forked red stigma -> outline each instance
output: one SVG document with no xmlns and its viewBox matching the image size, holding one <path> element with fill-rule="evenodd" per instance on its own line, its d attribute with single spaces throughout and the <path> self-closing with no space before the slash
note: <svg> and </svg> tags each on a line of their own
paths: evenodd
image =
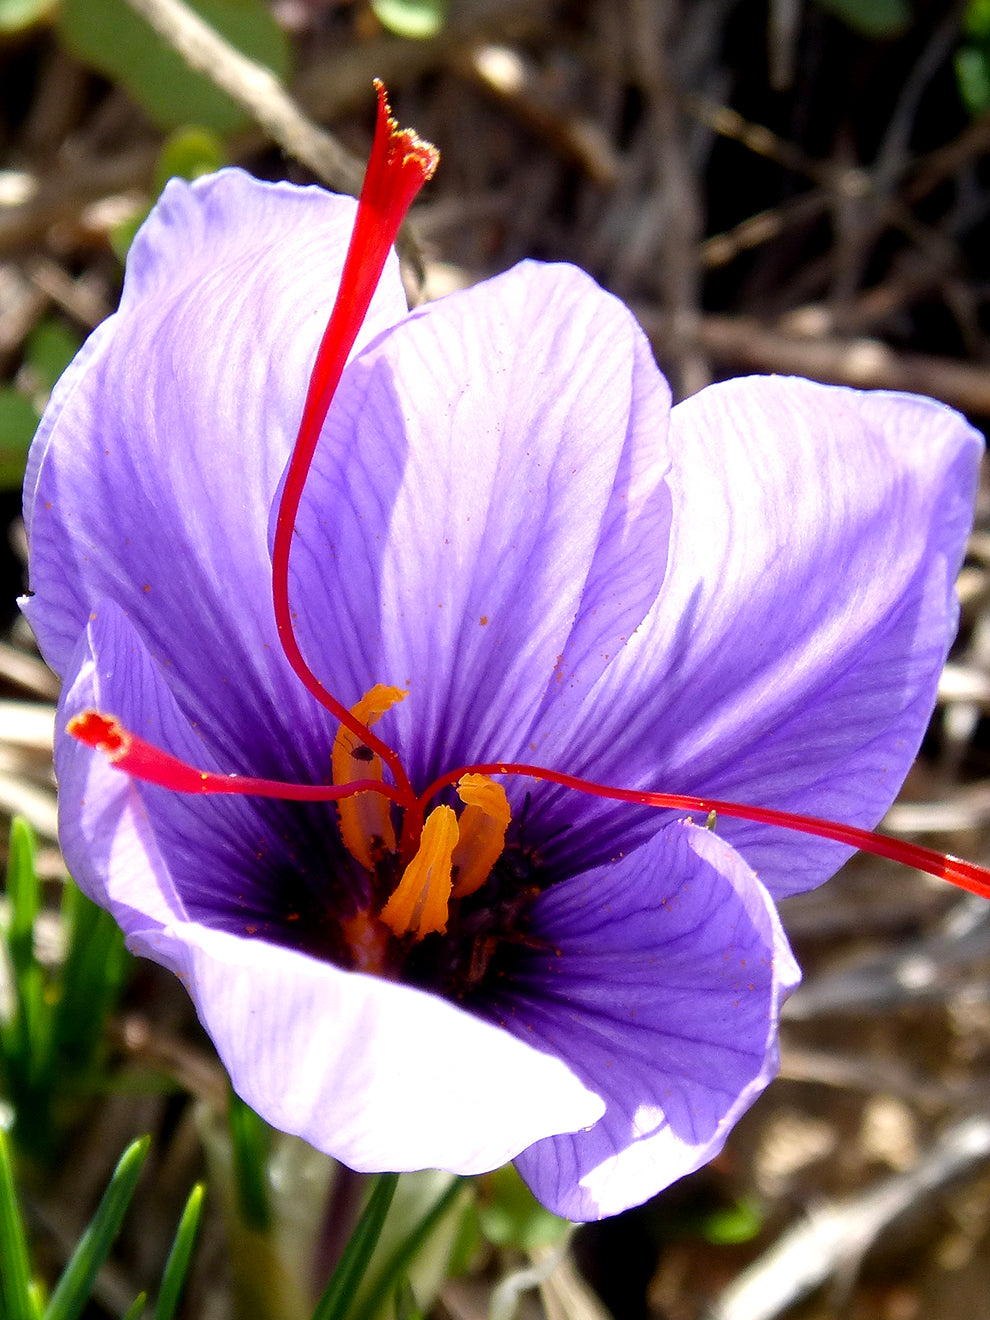
<svg viewBox="0 0 990 1320">
<path fill-rule="evenodd" d="M 399 229 L 419 189 L 434 174 L 440 152 L 409 129 L 401 129 L 392 116 L 384 86 L 375 81 L 378 103 L 376 131 L 337 294 L 313 367 L 301 418 L 278 506 L 272 558 L 272 596 L 279 641 L 291 667 L 310 694 L 386 764 L 408 803 L 416 799 L 397 754 L 324 687 L 305 660 L 296 638 L 289 596 L 289 560 L 300 504 L 322 428 L 348 358 L 362 326 Z"/>
<path fill-rule="evenodd" d="M 337 801 L 344 840 L 352 854 L 371 868 L 381 847 L 396 848 L 407 869 L 391 900 L 363 934 L 353 932 L 356 966 L 377 968 L 382 922 L 399 938 L 422 938 L 424 931 L 443 931 L 448 904 L 482 883 L 490 860 L 500 849 L 511 814 L 503 789 L 485 778 L 512 776 L 547 782 L 601 798 L 660 809 L 727 816 L 822 837 L 915 867 L 990 899 L 990 870 L 924 847 L 839 823 L 777 810 L 700 797 L 607 786 L 544 767 L 506 762 L 462 766 L 443 775 L 417 795 L 396 752 L 373 733 L 370 726 L 407 693 L 377 684 L 351 710 L 328 691 L 307 664 L 296 639 L 289 599 L 289 558 L 302 495 L 327 413 L 379 282 L 392 245 L 415 195 L 436 169 L 439 152 L 393 120 L 384 87 L 377 81 L 378 115 L 373 146 L 336 297 L 315 361 L 277 512 L 272 562 L 272 595 L 279 640 L 290 666 L 307 689 L 341 724 L 334 746 L 335 785 L 302 785 L 201 770 L 157 748 L 105 713 L 87 709 L 68 721 L 67 732 L 86 745 L 105 754 L 116 768 L 140 780 L 180 793 L 254 795 L 300 801 Z M 449 805 L 426 812 L 436 795 L 455 789 L 465 808 L 457 819 Z M 402 840 L 395 844 L 390 807 L 402 810 Z M 369 930 L 376 936 L 369 951 L 360 943 Z M 370 793 L 379 799 L 362 799 L 366 806 L 345 804 Z"/>
<path fill-rule="evenodd" d="M 407 853 L 415 853 L 427 806 L 439 793 L 471 776 L 513 776 L 547 782 L 600 798 L 655 808 L 706 815 L 710 813 L 791 830 L 827 839 L 918 869 L 986 899 L 990 899 L 990 869 L 920 845 L 838 822 L 713 798 L 625 788 L 600 784 L 545 767 L 509 762 L 481 763 L 449 771 L 410 803 L 403 789 L 376 779 L 363 779 L 336 785 L 305 785 L 203 771 L 164 752 L 124 727 L 116 718 L 88 709 L 68 721 L 67 731 L 81 742 L 104 753 L 115 767 L 137 779 L 183 793 L 260 796 L 299 801 L 339 801 L 363 794 L 378 794 L 405 811 L 403 835 Z"/>
</svg>

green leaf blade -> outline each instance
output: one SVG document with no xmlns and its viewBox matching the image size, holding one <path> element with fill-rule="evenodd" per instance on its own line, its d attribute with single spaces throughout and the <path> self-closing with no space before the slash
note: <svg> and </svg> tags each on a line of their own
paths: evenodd
<svg viewBox="0 0 990 1320">
<path fill-rule="evenodd" d="M 424 1245 L 464 1192 L 468 1184 L 460 1179 L 454 1179 L 399 1244 L 385 1263 L 373 1286 L 351 1320 L 373 1320 L 389 1297 L 398 1293 L 408 1299 L 413 1296 L 407 1273 Z"/>
<path fill-rule="evenodd" d="M 133 1195 L 150 1146 L 150 1136 L 134 1141 L 123 1154 L 93 1218 L 79 1242 L 63 1273 L 44 1313 L 44 1320 L 78 1320 L 90 1296 L 96 1276 L 107 1257 L 119 1231 Z"/>
<path fill-rule="evenodd" d="M 192 123 L 223 133 L 236 131 L 248 123 L 245 112 L 203 75 L 191 70 L 178 54 L 167 48 L 149 26 L 121 0 L 63 0 L 56 19 L 59 34 L 73 55 L 124 87 L 159 127 L 168 130 Z M 289 42 L 263 0 L 194 0 L 192 7 L 209 24 L 247 56 L 269 67 L 283 82 L 289 73 Z"/>
<path fill-rule="evenodd" d="M 849 27 L 863 36 L 872 39 L 892 39 L 902 34 L 912 23 L 912 12 L 907 0 L 817 0 L 820 6 L 836 15 Z"/>
<path fill-rule="evenodd" d="M 367 1204 L 333 1274 L 313 1314 L 312 1320 L 346 1320 L 351 1307 L 379 1239 L 398 1181 L 399 1174 L 380 1174 Z"/>
<path fill-rule="evenodd" d="M 31 1284 L 31 1274 L 26 1240 L 6 1134 L 0 1126 L 0 1281 L 4 1320 L 39 1320 Z"/>
<path fill-rule="evenodd" d="M 130 961 L 122 933 L 110 914 L 98 906 L 70 882 L 64 890 L 62 914 L 68 937 L 68 949 L 59 982 L 54 1024 L 53 1056 L 63 1080 L 77 1081 L 88 1076 L 103 1045 L 105 1023 L 119 996 Z"/>
<path fill-rule="evenodd" d="M 7 490 L 17 490 L 22 482 L 27 453 L 39 422 L 39 416 L 30 400 L 13 386 L 0 386 L 0 488 Z"/>
<path fill-rule="evenodd" d="M 231 1088 L 228 1103 L 228 1118 L 239 1212 L 246 1227 L 258 1232 L 266 1232 L 273 1226 L 268 1185 L 268 1163 L 270 1130 L 263 1120 Z"/>
<path fill-rule="evenodd" d="M 372 9 L 382 26 L 398 36 L 413 40 L 426 40 L 438 35 L 443 28 L 447 13 L 447 0 L 371 0 Z"/>
<path fill-rule="evenodd" d="M 186 1203 L 164 1270 L 154 1315 L 156 1320 L 172 1320 L 185 1282 L 201 1217 L 205 1187 L 199 1182 L 193 1189 Z"/>
</svg>

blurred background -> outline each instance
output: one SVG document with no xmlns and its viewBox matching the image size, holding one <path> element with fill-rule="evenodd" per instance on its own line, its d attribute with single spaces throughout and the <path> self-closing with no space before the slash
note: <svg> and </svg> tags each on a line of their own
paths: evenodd
<svg viewBox="0 0 990 1320">
<path fill-rule="evenodd" d="M 156 967 L 128 959 L 111 925 L 67 885 L 57 848 L 50 750 L 56 688 L 13 604 L 24 578 L 19 486 L 26 450 L 51 386 L 89 331 L 115 307 L 128 243 L 166 179 L 236 162 L 259 176 L 354 187 L 371 140 L 374 76 L 386 81 L 398 119 L 441 147 L 443 164 L 414 212 L 405 271 L 412 299 L 437 297 L 530 257 L 576 262 L 633 306 L 680 398 L 713 380 L 754 371 L 934 394 L 985 427 L 990 414 L 990 0 L 224 0 L 199 0 L 195 8 L 242 52 L 272 70 L 303 116 L 287 126 L 276 82 L 232 100 L 213 79 L 237 88 L 238 62 L 205 58 L 213 78 L 194 72 L 125 0 L 0 0 L 0 513 L 5 528 L 0 656 L 0 813 L 27 819 L 13 837 L 0 994 L 0 1121 L 13 1147 L 35 1272 L 50 1283 L 60 1273 L 129 1140 L 150 1132 L 152 1152 L 85 1315 L 124 1316 L 140 1288 L 155 1291 L 188 1190 L 203 1177 L 209 1190 L 180 1315 L 220 1319 L 261 1315 L 244 1272 L 282 1269 L 292 1254 L 271 1243 L 280 1190 L 310 1187 L 315 1223 L 327 1183 L 300 1151 L 229 1110 L 225 1079 L 177 983 Z M 499 1314 L 563 1320 L 768 1320 L 772 1317 L 990 1320 L 990 905 L 902 867 L 859 857 L 821 891 L 784 903 L 784 918 L 807 977 L 784 1014 L 782 1075 L 739 1125 L 719 1159 L 640 1209 L 568 1236 L 505 1176 L 478 1180 L 445 1243 L 452 1275 L 429 1313 L 452 1320 L 482 1320 L 496 1280 L 533 1266 L 546 1277 Z M 923 752 L 885 828 L 984 863 L 990 859 L 990 502 L 985 491 L 960 588 L 962 627 Z M 265 1183 L 252 1211 L 250 1169 Z M 170 12 L 143 0 L 166 31 Z"/>
</svg>

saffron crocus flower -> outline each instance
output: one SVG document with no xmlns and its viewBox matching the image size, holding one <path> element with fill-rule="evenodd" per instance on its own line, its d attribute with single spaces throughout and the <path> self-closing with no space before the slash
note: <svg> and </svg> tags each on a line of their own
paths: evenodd
<svg viewBox="0 0 990 1320">
<path fill-rule="evenodd" d="M 971 515 L 980 440 L 959 416 L 930 400 L 764 377 L 719 384 L 671 409 L 668 389 L 630 312 L 575 268 L 529 264 L 408 314 L 389 242 L 432 156 L 387 121 L 384 108 L 362 203 L 226 171 L 191 185 L 172 182 L 132 246 L 120 311 L 94 333 L 57 387 L 32 451 L 25 492 L 33 594 L 24 605 L 48 662 L 65 678 L 56 746 L 63 851 L 80 885 L 115 914 L 132 946 L 182 977 L 239 1093 L 265 1117 L 361 1170 L 437 1167 L 470 1174 L 513 1158 L 543 1203 L 574 1220 L 619 1212 L 708 1160 L 775 1071 L 778 1005 L 798 976 L 772 900 L 822 882 L 860 839 L 854 830 L 801 835 L 771 822 L 783 810 L 872 828 L 892 799 L 920 742 L 956 620 L 953 585 Z M 691 818 L 713 798 L 756 804 L 708 829 Z M 978 870 L 945 863 L 954 876 L 979 888 Z"/>
</svg>

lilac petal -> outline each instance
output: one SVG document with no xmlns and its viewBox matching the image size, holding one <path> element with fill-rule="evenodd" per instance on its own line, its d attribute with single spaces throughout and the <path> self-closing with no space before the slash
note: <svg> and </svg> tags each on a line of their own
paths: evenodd
<svg viewBox="0 0 990 1320">
<path fill-rule="evenodd" d="M 61 829 L 67 861 L 88 893 L 108 906 L 125 930 L 130 948 L 167 966 L 182 978 L 238 1092 L 269 1121 L 363 1171 L 436 1167 L 472 1174 L 501 1165 L 533 1141 L 595 1122 L 604 1104 L 562 1061 L 437 997 L 395 982 L 359 975 L 259 938 L 245 938 L 235 892 L 249 884 L 253 850 L 250 826 L 243 832 L 239 860 L 223 815 L 227 802 L 170 795 L 135 783 L 63 732 L 58 739 Z M 63 701 L 62 721 L 78 710 L 109 700 L 144 711 L 147 729 L 180 754 L 197 741 L 135 636 L 116 607 L 103 604 L 79 647 Z M 228 930 L 187 919 L 192 909 L 204 907 L 203 885 L 212 885 L 230 906 Z M 182 826 L 193 835 L 183 846 Z"/>
<path fill-rule="evenodd" d="M 171 686 L 187 715 L 198 720 L 215 747 L 255 754 L 273 771 L 304 773 L 306 754 L 326 730 L 323 712 L 287 672 L 272 619 L 267 527 L 270 505 L 298 425 L 312 362 L 336 289 L 354 213 L 354 202 L 318 190 L 260 183 L 233 169 L 189 185 L 172 181 L 133 245 L 120 310 L 96 332 L 59 383 L 32 449 L 25 490 L 33 592 L 25 607 L 46 657 L 56 670 L 63 673 L 94 602 L 109 597 L 125 609 L 158 662 L 168 666 Z M 362 334 L 361 344 L 406 313 L 395 257 L 391 258 Z M 271 736 L 279 720 L 284 736 Z"/>
<path fill-rule="evenodd" d="M 637 1204 L 711 1159 L 721 1148 L 732 1125 L 770 1081 L 777 1069 L 777 1016 L 782 997 L 800 977 L 770 898 L 741 858 L 711 831 L 674 821 L 645 846 L 614 865 L 555 886 L 540 899 L 534 913 L 533 934 L 551 946 L 547 954 L 526 953 L 498 1007 L 508 1028 L 565 1059 L 607 1102 L 606 1114 L 589 1130 L 542 1140 L 518 1157 L 516 1165 L 543 1205 L 574 1221 L 605 1217 Z"/>
<path fill-rule="evenodd" d="M 916 752 L 934 703 L 938 676 L 957 623 L 954 583 L 972 516 L 980 437 L 959 415 L 929 399 L 825 387 L 805 380 L 767 377 L 736 380 L 712 387 L 674 408 L 672 419 L 674 526 L 667 578 L 650 617 L 583 705 L 548 711 L 544 732 L 562 767 L 609 783 L 730 799 L 872 827 L 887 810 Z M 849 850 L 781 829 L 724 820 L 719 827 L 777 897 L 811 887 L 829 876 Z M 647 814 L 559 799 L 543 823 L 548 832 L 559 819 L 572 825 L 553 857 L 564 868 L 607 857 L 656 827 Z"/>
<path fill-rule="evenodd" d="M 168 859 L 169 881 L 175 888 L 173 911 L 216 927 L 316 949 L 327 911 L 353 910 L 356 867 L 340 843 L 334 806 L 327 804 L 294 804 L 253 796 L 201 796 L 176 793 L 144 783 L 132 785 L 126 776 L 114 770 L 101 773 L 102 756 L 93 761 L 75 740 L 61 732 L 69 717 L 90 707 L 114 715 L 128 728 L 186 762 L 207 770 L 222 769 L 181 711 L 131 623 L 114 601 L 97 604 L 81 642 L 60 709 L 60 733 L 56 743 L 56 769 L 59 776 L 63 847 L 71 869 L 80 871 L 82 886 L 101 898 L 100 879 L 91 884 L 85 877 L 93 849 L 99 854 L 112 837 L 113 817 L 105 819 L 92 783 L 102 784 L 108 804 L 137 797 L 144 807 L 139 816 L 159 852 Z M 161 867 L 137 855 L 131 877 L 119 876 L 119 884 L 150 885 L 147 902 L 153 905 Z M 125 931 L 133 929 L 127 913 L 116 913 Z M 101 824 L 97 829 L 89 819 L 95 809 Z M 132 790 L 122 795 L 121 783 Z"/>
<path fill-rule="evenodd" d="M 415 783 L 468 761 L 531 752 L 526 740 L 533 713 L 546 693 L 574 681 L 592 682 L 645 616 L 663 579 L 669 523 L 666 432 L 670 394 L 632 317 L 622 305 L 574 268 L 526 263 L 497 278 L 419 310 L 367 349 L 350 367 L 335 400 L 301 514 L 293 550 L 293 590 L 303 648 L 320 677 L 340 671 L 341 637 L 351 653 L 353 688 L 341 696 L 351 703 L 376 680 L 410 688 L 407 700 L 390 714 L 388 733 Z"/>
<path fill-rule="evenodd" d="M 584 1087 L 564 1063 L 442 999 L 398 983 L 348 972 L 289 950 L 196 926 L 179 926 L 167 933 L 182 948 L 183 970 L 203 1025 L 213 1040 L 239 1094 L 275 1127 L 297 1134 L 359 1172 L 440 1168 L 465 1175 L 491 1170 L 547 1134 L 575 1130 L 595 1121 L 604 1109 L 597 1093 Z"/>
<path fill-rule="evenodd" d="M 100 694 L 99 672 L 88 634 L 84 633 L 71 660 L 59 706 L 55 743 L 56 767 L 59 784 L 59 836 L 65 862 L 76 883 L 91 899 L 109 909 L 129 940 L 138 932 L 151 937 L 171 921 L 185 919 L 186 913 L 149 823 L 140 790 L 130 778 L 112 767 L 104 755 L 95 754 L 65 733 L 65 723 L 74 715 L 97 704 Z"/>
</svg>

